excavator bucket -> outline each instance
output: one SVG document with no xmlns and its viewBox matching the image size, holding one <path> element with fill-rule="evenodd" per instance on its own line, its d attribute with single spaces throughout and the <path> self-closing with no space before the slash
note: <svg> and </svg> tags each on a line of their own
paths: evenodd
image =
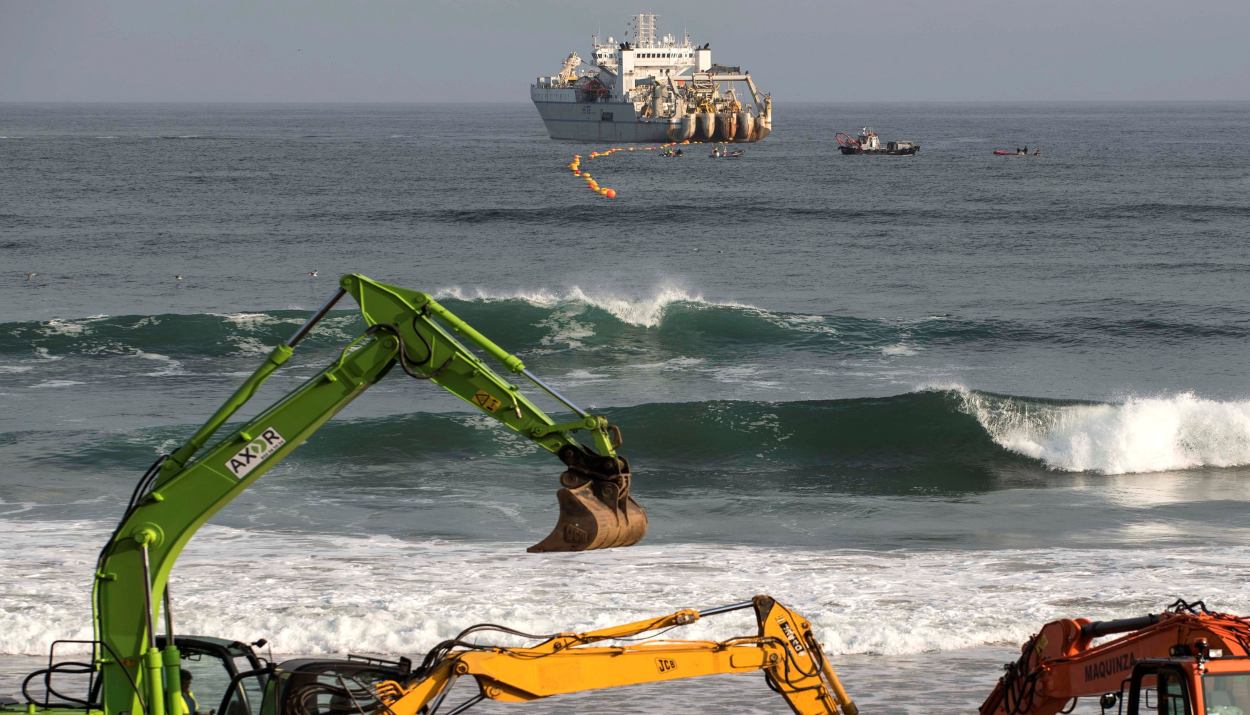
<svg viewBox="0 0 1250 715">
<path fill-rule="evenodd" d="M 526 550 L 530 553 L 589 550 L 633 545 L 644 537 L 648 522 L 646 513 L 629 495 L 629 474 L 627 470 L 608 478 L 587 478 L 582 470 L 569 469 L 561 477 L 562 487 L 557 493 L 559 516 L 556 526 L 546 538 Z"/>
</svg>

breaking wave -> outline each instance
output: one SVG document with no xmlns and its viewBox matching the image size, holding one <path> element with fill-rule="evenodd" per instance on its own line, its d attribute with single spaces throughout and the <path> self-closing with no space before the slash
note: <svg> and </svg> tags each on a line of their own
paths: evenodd
<svg viewBox="0 0 1250 715">
<path fill-rule="evenodd" d="M 624 430 L 627 452 L 638 470 L 653 475 L 649 489 L 682 489 L 690 479 L 733 479 L 725 475 L 768 474 L 754 482 L 766 488 L 783 481 L 857 490 L 892 489 L 915 482 L 937 490 L 976 487 L 979 480 L 1001 467 L 1041 467 L 1041 471 L 1125 474 L 1250 465 L 1250 401 L 1215 401 L 1188 394 L 1131 398 L 1114 403 L 1049 400 L 996 394 L 956 388 L 925 390 L 891 397 L 789 402 L 716 401 L 645 404 L 603 411 Z M 484 415 L 413 413 L 329 423 L 290 458 L 300 464 L 347 464 L 364 479 L 378 466 L 434 462 L 452 464 L 473 460 L 549 459 L 527 440 L 504 429 Z M 166 427 L 117 435 L 87 434 L 75 448 L 67 443 L 35 460 L 70 468 L 141 467 L 151 460 L 156 446 L 178 440 L 187 428 Z"/>
<path fill-rule="evenodd" d="M 710 301 L 681 287 L 667 285 L 658 287 L 650 297 L 630 298 L 609 294 L 594 294 L 576 286 L 560 291 L 547 290 L 500 292 L 479 288 L 448 287 L 435 292 L 435 297 L 441 301 L 450 298 L 461 303 L 470 302 L 482 302 L 503 303 L 518 302 L 549 309 L 561 306 L 598 310 L 606 313 L 623 323 L 638 327 L 654 327 L 659 326 L 669 306 L 686 306 L 708 308 L 724 308 L 763 312 L 758 308 L 733 302 Z"/>
<path fill-rule="evenodd" d="M 1133 397 L 1114 404 L 1079 404 L 1022 399 L 960 390 L 956 392 L 962 410 L 975 417 L 998 446 L 1041 461 L 1049 467 L 1062 471 L 1113 474 L 1171 471 L 1207 467 L 1229 467 L 1250 464 L 1250 400 L 1220 401 L 1201 398 L 1189 393 L 1163 397 Z"/>
<path fill-rule="evenodd" d="M 995 348 L 1012 344 L 1102 344 L 1147 333 L 1160 340 L 1213 339 L 1240 340 L 1250 336 L 1250 329 L 1225 325 L 1212 326 L 1133 321 L 1062 320 L 1038 323 L 939 315 L 902 319 L 887 319 L 769 310 L 738 302 L 717 300 L 677 286 L 660 286 L 644 296 L 626 296 L 574 287 L 568 289 L 501 292 L 459 286 L 435 292 L 441 303 L 511 351 L 616 350 L 622 353 L 664 351 L 695 358 L 772 351 L 789 353 L 799 350 L 838 355 L 905 359 L 934 347 L 956 345 L 975 350 Z M 175 359 L 262 353 L 289 337 L 310 313 L 299 309 L 221 314 L 173 314 L 106 316 L 0 323 L 0 356 L 29 356 L 37 350 L 53 356 L 111 356 L 144 353 L 165 355 Z M 355 311 L 334 311 L 318 326 L 309 345 L 337 349 L 365 328 Z"/>
</svg>

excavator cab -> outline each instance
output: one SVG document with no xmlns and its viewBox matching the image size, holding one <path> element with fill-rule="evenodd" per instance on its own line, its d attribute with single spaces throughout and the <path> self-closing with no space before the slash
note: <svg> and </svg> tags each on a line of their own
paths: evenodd
<svg viewBox="0 0 1250 715">
<path fill-rule="evenodd" d="M 1193 699 L 1190 686 L 1191 676 L 1184 664 L 1170 659 L 1142 661 L 1135 666 L 1128 683 L 1127 712 L 1131 714 L 1150 715 L 1195 715 L 1191 703 Z"/>
<path fill-rule="evenodd" d="M 1017 715 L 1074 712 L 1079 699 L 1096 697 L 1105 715 L 1250 715 L 1250 618 L 1209 610 L 1202 601 L 1188 602 L 1179 598 L 1162 612 L 1112 620 L 1061 619 L 1048 623 L 1022 647 L 1020 659 L 1007 665 L 1005 674 L 980 709 L 981 715 Z"/>
<path fill-rule="evenodd" d="M 180 668 L 190 675 L 190 690 L 193 698 L 186 705 L 196 713 L 218 713 L 222 715 L 254 715 L 250 706 L 240 709 L 240 705 L 254 700 L 258 704 L 261 690 L 255 689 L 250 693 L 240 688 L 239 673 L 264 671 L 264 663 L 255 653 L 253 646 L 263 646 L 267 641 L 259 640 L 251 644 L 205 636 L 175 636 L 174 643 L 178 649 L 181 661 Z M 157 647 L 164 648 L 167 638 L 157 635 Z M 232 709 L 224 709 L 225 702 L 235 703 Z"/>
<path fill-rule="evenodd" d="M 1110 693 L 1103 696 L 1103 712 L 1132 715 L 1250 715 L 1250 661 L 1243 657 L 1223 658 L 1217 655 L 1210 659 L 1191 656 L 1142 660 L 1136 663 L 1130 676 L 1123 684 L 1128 693 Z"/>
</svg>

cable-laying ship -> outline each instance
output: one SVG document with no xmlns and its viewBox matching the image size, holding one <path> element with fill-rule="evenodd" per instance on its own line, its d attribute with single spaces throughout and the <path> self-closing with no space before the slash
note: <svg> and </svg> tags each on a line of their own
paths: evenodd
<svg viewBox="0 0 1250 715">
<path fill-rule="evenodd" d="M 592 61 L 587 63 L 575 52 L 569 54 L 557 75 L 538 78 L 530 93 L 552 139 L 612 142 L 654 142 L 690 140 L 736 142 L 756 142 L 766 137 L 772 129 L 772 97 L 759 91 L 748 72 L 736 67 L 712 64 L 710 44 L 695 46 L 687 33 L 679 42 L 673 35 L 657 36 L 656 15 L 642 12 L 631 19 L 629 36 L 619 43 L 612 37 L 601 43 L 598 34 L 592 37 Z"/>
</svg>

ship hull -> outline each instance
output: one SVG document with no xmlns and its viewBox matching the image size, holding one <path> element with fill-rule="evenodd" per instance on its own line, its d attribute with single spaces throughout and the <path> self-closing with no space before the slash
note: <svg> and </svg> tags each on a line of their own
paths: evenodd
<svg viewBox="0 0 1250 715">
<path fill-rule="evenodd" d="M 544 101 L 536 98 L 534 103 L 552 139 L 605 143 L 660 143 L 671 141 L 670 136 L 680 135 L 681 127 L 680 121 L 657 120 L 637 118 L 633 103 Z"/>
<path fill-rule="evenodd" d="M 680 117 L 665 118 L 639 117 L 634 103 L 606 101 L 577 101 L 578 93 L 572 88 L 550 88 L 533 86 L 531 90 L 531 98 L 552 139 L 599 143 L 659 143 L 688 140 L 716 140 L 718 130 L 716 115 L 711 113 L 686 114 Z M 726 137 L 726 141 L 749 142 L 757 141 L 768 135 L 762 122 L 757 119 L 753 122 L 735 121 L 732 138 Z M 745 124 L 748 128 L 745 133 L 739 128 Z"/>
<path fill-rule="evenodd" d="M 916 154 L 919 150 L 920 146 L 915 146 L 898 149 L 866 149 L 849 146 L 839 146 L 838 148 L 841 153 L 847 155 L 855 155 L 859 154 L 876 155 L 910 156 Z"/>
</svg>

